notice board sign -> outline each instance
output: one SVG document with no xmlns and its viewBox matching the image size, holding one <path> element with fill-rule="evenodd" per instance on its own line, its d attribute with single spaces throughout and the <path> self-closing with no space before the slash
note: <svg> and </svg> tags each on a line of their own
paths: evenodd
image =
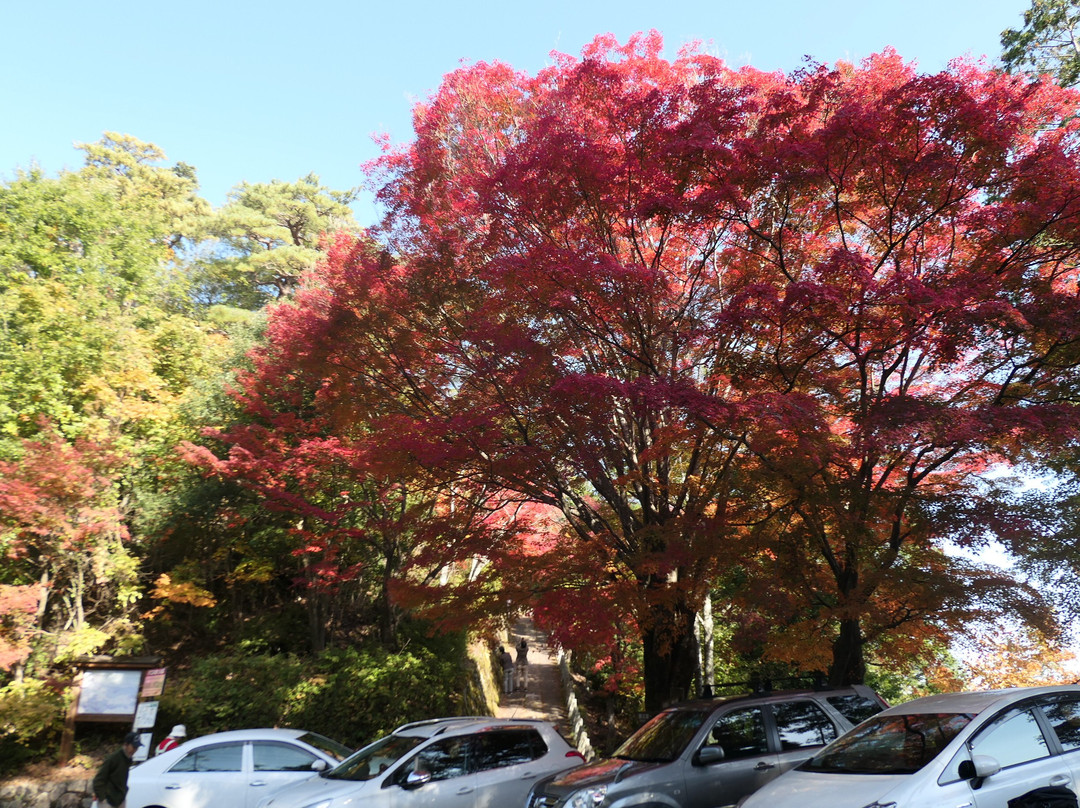
<svg viewBox="0 0 1080 808">
<path fill-rule="evenodd" d="M 161 669 L 162 659 L 156 656 L 134 657 L 101 656 L 80 657 L 76 660 L 80 671 L 73 685 L 77 695 L 69 707 L 61 740 L 59 761 L 63 763 L 71 759 L 74 749 L 76 723 L 80 721 L 128 723 L 135 718 L 144 682 L 144 672 Z M 159 683 L 163 687 L 163 677 Z"/>
<path fill-rule="evenodd" d="M 131 720 L 135 715 L 143 674 L 143 670 L 99 668 L 83 671 L 76 716 L 82 720 L 119 721 Z"/>
<path fill-rule="evenodd" d="M 152 729 L 156 721 L 159 703 L 158 701 L 151 701 L 149 702 L 143 702 L 138 704 L 133 724 L 136 729 Z"/>
<path fill-rule="evenodd" d="M 142 762 L 148 759 L 152 740 L 152 732 L 142 732 L 140 735 L 140 745 L 136 750 L 135 754 L 132 758 L 132 762 Z"/>
<path fill-rule="evenodd" d="M 140 698 L 156 698 L 162 695 L 164 688 L 167 670 L 166 668 L 154 668 L 146 671 L 143 679 L 142 688 L 140 694 Z"/>
</svg>

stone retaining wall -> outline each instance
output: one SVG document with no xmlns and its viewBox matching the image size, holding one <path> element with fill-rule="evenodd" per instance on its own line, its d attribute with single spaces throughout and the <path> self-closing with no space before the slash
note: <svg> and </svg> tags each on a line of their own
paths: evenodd
<svg viewBox="0 0 1080 808">
<path fill-rule="evenodd" d="M 0 784 L 0 808 L 89 808 L 92 801 L 91 778 L 57 782 L 18 780 Z"/>
<path fill-rule="evenodd" d="M 563 687 L 568 719 L 570 724 L 574 744 L 587 761 L 591 761 L 595 755 L 579 707 L 574 687 L 574 682 L 569 665 L 569 653 L 560 648 L 558 652 L 558 664 L 562 675 Z"/>
</svg>

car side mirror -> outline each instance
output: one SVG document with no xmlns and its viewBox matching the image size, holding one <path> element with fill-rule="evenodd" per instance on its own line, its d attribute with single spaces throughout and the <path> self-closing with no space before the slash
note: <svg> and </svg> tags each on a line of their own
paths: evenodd
<svg viewBox="0 0 1080 808">
<path fill-rule="evenodd" d="M 431 781 L 431 773 L 428 771 L 413 771 L 409 773 L 402 784 L 402 789 L 411 790 L 417 789 Z"/>
<path fill-rule="evenodd" d="M 698 750 L 694 757 L 693 761 L 694 765 L 704 766 L 719 762 L 723 760 L 725 756 L 722 747 L 711 745 L 709 746 L 704 746 Z"/>
<path fill-rule="evenodd" d="M 326 761 L 319 759 L 313 761 L 310 767 L 313 771 L 317 772 L 321 772 L 327 769 L 328 765 Z"/>
<path fill-rule="evenodd" d="M 982 780 L 995 774 L 1000 771 L 1001 767 L 999 762 L 991 756 L 983 755 L 974 755 L 972 759 L 962 761 L 958 767 L 958 775 L 963 779 L 972 781 L 972 787 L 979 788 Z"/>
</svg>

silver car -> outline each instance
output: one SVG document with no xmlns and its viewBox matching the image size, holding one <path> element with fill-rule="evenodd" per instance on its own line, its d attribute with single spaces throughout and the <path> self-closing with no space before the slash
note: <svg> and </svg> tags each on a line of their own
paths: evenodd
<svg viewBox="0 0 1080 808">
<path fill-rule="evenodd" d="M 444 808 L 510 808 L 521 805 L 535 780 L 583 764 L 583 757 L 564 740 L 552 725 L 541 721 L 476 717 L 457 717 L 406 724 L 389 735 L 365 747 L 335 767 L 268 797 L 259 804 L 259 808 Z"/>
<path fill-rule="evenodd" d="M 353 750 L 319 734 L 295 729 L 251 729 L 216 733 L 196 738 L 133 767 L 129 773 L 126 806 L 132 808 L 254 808 L 263 797 L 280 787 L 311 777 L 314 773 L 338 764 Z"/>
<path fill-rule="evenodd" d="M 1080 787 L 1080 686 L 1068 685 L 943 694 L 916 699 L 876 715 L 740 804 L 750 808 L 999 808 L 1015 805 L 1076 805 L 1075 794 Z"/>
</svg>

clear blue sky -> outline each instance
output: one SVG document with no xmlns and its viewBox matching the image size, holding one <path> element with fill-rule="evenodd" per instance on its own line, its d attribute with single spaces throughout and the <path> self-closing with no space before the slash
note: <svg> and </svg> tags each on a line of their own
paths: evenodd
<svg viewBox="0 0 1080 808">
<path fill-rule="evenodd" d="M 410 109 L 460 63 L 499 60 L 531 73 L 548 63 L 551 50 L 577 55 L 596 34 L 610 32 L 623 41 L 634 32 L 657 28 L 664 36 L 669 55 L 695 39 L 736 67 L 747 63 L 766 70 L 793 70 L 809 55 L 819 61 L 857 60 L 891 45 L 926 71 L 937 71 L 958 55 L 998 57 L 1001 30 L 1019 26 L 1029 0 L 705 0 L 550 0 L 536 4 L 474 0 L 309 0 L 305 2 L 214 0 L 98 0 L 6 0 L 0 8 L 0 104 L 6 123 L 0 126 L 0 179 L 12 179 L 15 169 L 36 162 L 49 174 L 82 165 L 72 143 L 98 140 L 104 131 L 119 131 L 159 145 L 173 162 L 183 161 L 197 167 L 203 195 L 215 206 L 223 204 L 229 189 L 240 181 L 292 180 L 313 171 L 331 188 L 345 189 L 362 183 L 360 164 L 377 154 L 370 135 L 382 131 L 398 143 L 410 139 Z M 368 201 L 356 205 L 360 222 L 370 224 L 375 212 Z"/>
</svg>

